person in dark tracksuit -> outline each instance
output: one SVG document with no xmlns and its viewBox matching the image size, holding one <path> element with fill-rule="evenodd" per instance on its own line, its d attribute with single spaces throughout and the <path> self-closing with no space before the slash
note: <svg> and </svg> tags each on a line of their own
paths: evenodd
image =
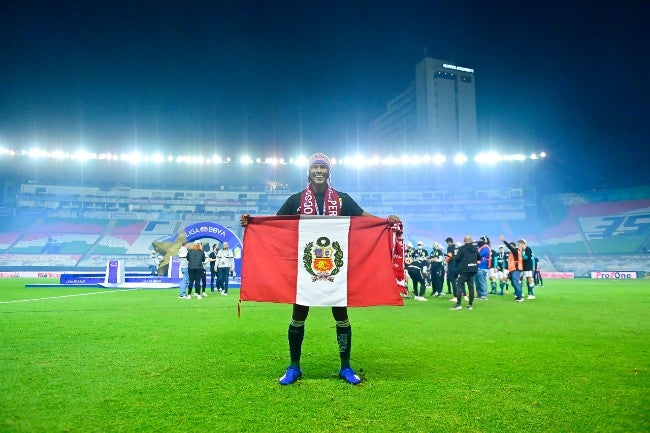
<svg viewBox="0 0 650 433">
<path fill-rule="evenodd" d="M 462 309 L 461 303 L 462 297 L 462 291 L 466 282 L 468 286 L 469 298 L 468 310 L 473 310 L 474 290 L 474 278 L 478 270 L 478 263 L 479 257 L 477 247 L 473 244 L 471 236 L 468 235 L 464 237 L 464 245 L 459 248 L 454 260 L 456 264 L 456 270 L 458 274 L 456 285 L 456 296 L 457 300 L 455 306 L 450 308 L 453 310 L 458 310 Z"/>
<path fill-rule="evenodd" d="M 204 267 L 205 255 L 200 241 L 195 241 L 194 247 L 188 251 L 187 256 L 189 277 L 188 294 L 191 297 L 193 286 L 195 289 L 195 294 L 197 299 L 202 299 L 201 292 L 202 292 L 201 283 L 202 277 L 204 274 Z"/>
<path fill-rule="evenodd" d="M 448 237 L 446 240 L 447 246 L 446 256 L 445 261 L 447 265 L 447 294 L 451 294 L 456 295 L 455 282 L 457 276 L 456 271 L 456 266 L 453 260 L 457 249 L 452 238 Z"/>
</svg>

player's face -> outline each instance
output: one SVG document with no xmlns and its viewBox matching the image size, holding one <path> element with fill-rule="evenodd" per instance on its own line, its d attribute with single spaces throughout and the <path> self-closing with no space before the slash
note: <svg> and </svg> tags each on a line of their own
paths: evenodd
<svg viewBox="0 0 650 433">
<path fill-rule="evenodd" d="M 309 178 L 310 182 L 314 185 L 325 185 L 329 176 L 329 170 L 327 166 L 323 164 L 314 164 L 309 170 Z"/>
</svg>

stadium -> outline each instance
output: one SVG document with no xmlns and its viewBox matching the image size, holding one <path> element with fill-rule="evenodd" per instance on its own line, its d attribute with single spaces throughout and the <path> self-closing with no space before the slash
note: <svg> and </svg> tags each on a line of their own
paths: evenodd
<svg viewBox="0 0 650 433">
<path fill-rule="evenodd" d="M 648 281 L 650 267 L 650 204 L 647 85 L 639 76 L 649 58 L 636 55 L 646 29 L 647 6 L 556 3 L 411 1 L 407 2 L 176 2 L 109 2 L 4 2 L 0 7 L 0 88 L 0 432 L 49 432 L 409 432 L 650 432 Z M 233 251 L 213 273 L 203 253 L 228 243 Z M 504 239 L 520 246 L 498 265 L 484 243 L 497 250 Z M 198 285 L 205 274 L 205 293 L 187 291 L 186 277 Z M 218 274 L 216 291 L 211 290 L 210 274 Z"/>
<path fill-rule="evenodd" d="M 356 347 L 352 358 L 364 383 L 353 391 L 332 374 L 329 308 L 313 309 L 302 365 L 306 375 L 285 394 L 275 376 L 285 365 L 286 305 L 245 302 L 237 306 L 237 296 L 179 302 L 176 290 L 100 289 L 74 285 L 56 288 L 60 274 L 104 273 L 107 261 L 123 260 L 128 271 L 148 272 L 151 245 L 169 240 L 195 222 L 213 222 L 242 237 L 239 214 L 273 215 L 291 192 L 305 187 L 304 157 L 279 165 L 232 156 L 230 163 L 141 162 L 101 159 L 30 157 L 28 152 L 4 151 L 1 159 L 6 174 L 2 208 L 0 309 L 5 383 L 1 407 L 3 431 L 261 431 L 277 430 L 326 431 L 644 431 L 647 425 L 642 402 L 647 400 L 648 359 L 637 349 L 647 338 L 646 286 L 649 200 L 647 188 L 539 196 L 533 187 L 512 180 L 544 161 L 530 159 L 479 168 L 475 165 L 443 167 L 408 159 L 392 165 L 358 159 L 333 165 L 332 180 L 357 198 L 363 207 L 378 215 L 401 214 L 407 240 L 429 244 L 449 236 L 526 237 L 540 258 L 546 286 L 537 289 L 537 298 L 514 310 L 510 296 L 494 297 L 475 308 L 476 317 L 454 317 L 445 296 L 421 304 L 407 299 L 403 308 L 381 307 L 353 309 Z M 467 184 L 443 185 L 450 171 L 469 176 L 477 170 L 497 170 L 493 182 L 478 190 Z M 441 179 L 416 190 L 409 181 L 413 176 L 433 177 Z M 458 356 L 467 356 L 483 362 L 456 368 Z M 334 399 L 348 408 L 336 416 L 327 406 Z M 202 408 L 189 414 L 183 405 L 200 398 Z M 430 412 L 408 407 L 413 399 L 428 405 Z M 508 405 L 521 401 L 518 416 Z M 414 362 L 428 365 L 423 369 L 413 367 Z M 454 332 L 459 325 L 468 331 Z"/>
</svg>

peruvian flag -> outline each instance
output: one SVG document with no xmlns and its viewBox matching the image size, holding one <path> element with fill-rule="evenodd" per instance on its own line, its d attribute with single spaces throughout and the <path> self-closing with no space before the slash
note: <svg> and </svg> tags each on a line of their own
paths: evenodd
<svg viewBox="0 0 650 433">
<path fill-rule="evenodd" d="M 392 234 L 387 220 L 374 217 L 342 217 L 296 215 L 292 216 L 250 217 L 244 233 L 240 300 L 297 304 L 308 306 L 344 306 L 355 307 L 385 305 L 403 305 L 393 267 L 391 251 Z"/>
</svg>

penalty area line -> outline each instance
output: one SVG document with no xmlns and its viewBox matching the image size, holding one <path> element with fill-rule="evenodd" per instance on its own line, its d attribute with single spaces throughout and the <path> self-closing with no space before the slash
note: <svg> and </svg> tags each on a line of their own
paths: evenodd
<svg viewBox="0 0 650 433">
<path fill-rule="evenodd" d="M 140 288 L 133 288 L 129 289 L 125 289 L 110 291 L 110 290 L 99 292 L 95 292 L 76 294 L 48 297 L 27 299 L 7 301 L 0 301 L 0 304 L 8 304 L 24 302 L 30 302 L 48 300 L 67 298 L 85 296 L 95 295 L 109 293 L 117 293 L 126 291 L 141 290 Z"/>
</svg>

